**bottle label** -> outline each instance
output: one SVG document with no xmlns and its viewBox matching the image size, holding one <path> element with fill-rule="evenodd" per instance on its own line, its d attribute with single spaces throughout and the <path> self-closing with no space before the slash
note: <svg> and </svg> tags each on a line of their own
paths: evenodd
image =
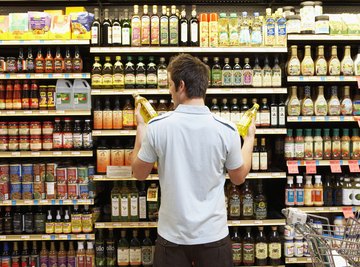
<svg viewBox="0 0 360 267">
<path fill-rule="evenodd" d="M 344 115 L 352 115 L 353 108 L 352 105 L 353 104 L 351 100 L 352 99 L 346 98 L 342 100 L 341 105 L 341 114 Z"/>
<path fill-rule="evenodd" d="M 332 143 L 329 139 L 329 141 L 324 141 L 324 159 L 329 159 L 331 158 L 332 148 Z"/>
<path fill-rule="evenodd" d="M 169 23 L 170 41 L 170 45 L 177 45 L 178 43 L 178 21 L 179 23 L 178 18 L 170 18 Z"/>
<path fill-rule="evenodd" d="M 269 246 L 269 255 L 270 259 L 277 260 L 275 259 L 280 259 L 281 257 L 281 243 L 270 243 Z"/>
<path fill-rule="evenodd" d="M 305 159 L 313 159 L 313 141 L 312 139 L 308 141 L 305 141 L 304 147 L 305 153 L 304 155 Z"/>
<path fill-rule="evenodd" d="M 239 243 L 235 242 L 233 243 L 232 244 L 233 261 L 234 264 L 241 264 L 242 262 L 242 243 Z"/>
<path fill-rule="evenodd" d="M 129 251 L 130 257 L 130 265 L 140 265 L 141 263 L 141 249 L 139 248 L 130 248 L 130 253 Z"/>
<path fill-rule="evenodd" d="M 112 196 L 111 209 L 112 207 L 112 215 L 113 217 L 117 217 L 121 214 L 119 212 L 120 206 L 119 197 L 117 196 Z"/>
<path fill-rule="evenodd" d="M 277 126 L 278 122 L 278 107 L 276 106 L 272 106 L 270 111 L 271 113 L 271 126 Z"/>
<path fill-rule="evenodd" d="M 302 61 L 301 66 L 301 74 L 305 76 L 313 76 L 314 74 L 314 63 L 312 59 L 311 60 L 311 56 L 310 58 L 306 58 Z"/>
<path fill-rule="evenodd" d="M 266 243 L 257 243 L 256 246 L 256 258 L 262 260 L 263 260 L 267 259 L 268 255 L 268 248 Z"/>
<path fill-rule="evenodd" d="M 342 191 L 342 205 L 352 205 L 352 197 L 353 189 L 351 188 L 343 188 Z"/>
<path fill-rule="evenodd" d="M 272 85 L 272 71 L 270 70 L 264 70 L 263 82 L 262 86 L 267 87 L 265 86 L 271 87 Z"/>
<path fill-rule="evenodd" d="M 144 45 L 149 45 L 150 43 L 150 17 L 146 16 L 145 16 L 143 17 L 142 17 L 141 34 L 141 43 Z"/>
<path fill-rule="evenodd" d="M 282 79 L 281 74 L 281 70 L 273 70 L 272 73 L 271 83 L 273 87 L 280 87 L 281 85 L 281 81 Z"/>
<path fill-rule="evenodd" d="M 82 225 L 82 230 L 84 233 L 88 233 L 92 232 L 93 228 L 92 218 L 92 214 L 83 214 L 81 219 Z"/>
<path fill-rule="evenodd" d="M 288 206 L 293 206 L 295 201 L 295 193 L 294 189 L 286 189 L 285 192 L 285 205 Z"/>
<path fill-rule="evenodd" d="M 120 201 L 121 207 L 120 211 L 121 213 L 121 217 L 128 217 L 129 215 L 129 201 L 127 195 L 126 196 L 122 196 L 121 199 L 121 203 Z"/>
<path fill-rule="evenodd" d="M 255 87 L 262 87 L 263 85 L 263 80 L 262 82 L 263 77 L 262 72 L 261 70 L 254 70 L 253 73 L 253 78 L 252 85 Z"/>
<path fill-rule="evenodd" d="M 262 111 L 261 113 L 260 111 L 260 122 L 261 126 L 266 127 L 270 126 L 270 112 L 266 111 Z"/>
<path fill-rule="evenodd" d="M 125 78 L 123 73 L 115 73 L 113 76 L 112 84 L 115 85 L 119 85 L 123 86 L 125 83 Z"/>
<path fill-rule="evenodd" d="M 132 30 L 132 36 L 131 43 L 132 41 L 132 46 L 140 46 L 141 42 L 141 23 L 139 18 L 135 17 L 136 18 L 133 18 L 131 22 Z"/>
<path fill-rule="evenodd" d="M 71 100 L 71 98 L 72 98 L 70 93 L 56 93 L 56 103 L 57 105 L 66 104 L 70 104 Z"/>
<path fill-rule="evenodd" d="M 160 22 L 159 17 L 155 16 L 151 18 L 151 44 L 154 45 L 159 45 L 159 34 L 160 28 L 159 30 L 160 24 Z"/>
<path fill-rule="evenodd" d="M 145 266 L 146 265 L 152 265 L 153 263 L 153 253 L 152 246 L 143 246 L 141 249 L 142 260 L 142 264 Z"/>
<path fill-rule="evenodd" d="M 230 119 L 234 124 L 238 124 L 240 120 L 240 112 L 238 111 L 232 111 L 230 114 Z"/>
<path fill-rule="evenodd" d="M 99 74 L 92 74 L 91 77 L 91 82 L 92 86 L 98 86 L 102 85 L 102 76 Z"/>
<path fill-rule="evenodd" d="M 55 226 L 53 222 L 46 222 L 45 227 L 45 231 L 47 234 L 51 234 L 54 233 L 55 229 Z"/>
<path fill-rule="evenodd" d="M 222 86 L 232 86 L 233 82 L 232 84 L 232 71 L 230 70 L 222 70 Z"/>
<path fill-rule="evenodd" d="M 140 196 L 139 199 L 139 219 L 146 219 L 147 215 L 146 202 L 146 197 L 144 196 Z"/>
<path fill-rule="evenodd" d="M 242 79 L 243 75 L 242 70 L 233 70 L 233 85 L 236 86 L 241 86 L 242 84 Z"/>
<path fill-rule="evenodd" d="M 243 84 L 246 85 L 252 85 L 253 79 L 253 71 L 251 70 L 246 69 L 244 70 L 243 71 Z"/>
<path fill-rule="evenodd" d="M 130 28 L 122 28 L 122 44 L 125 45 L 129 46 L 130 44 Z"/>
<path fill-rule="evenodd" d="M 316 68 L 316 75 L 319 76 L 326 76 L 327 72 L 327 63 L 325 59 L 323 58 L 319 59 L 316 63 L 315 70 Z"/>
<path fill-rule="evenodd" d="M 252 243 L 243 243 L 243 263 L 252 264 L 254 263 L 254 244 Z"/>
<path fill-rule="evenodd" d="M 86 267 L 85 255 L 77 255 L 77 267 Z"/>
<path fill-rule="evenodd" d="M 95 258 L 94 260 L 95 255 L 90 254 L 86 254 L 85 260 L 86 262 L 86 267 L 91 267 L 95 266 Z"/>
<path fill-rule="evenodd" d="M 167 70 L 165 69 L 159 69 L 158 72 L 158 83 L 159 87 L 163 88 L 167 88 L 168 86 L 168 77 Z"/>
<path fill-rule="evenodd" d="M 113 38 L 112 42 L 115 44 L 121 44 L 121 32 L 122 34 L 121 26 L 113 26 L 112 29 L 112 38 Z"/>
<path fill-rule="evenodd" d="M 55 234 L 58 234 L 63 233 L 63 223 L 61 222 L 55 222 L 54 225 L 54 230 Z"/>
<path fill-rule="evenodd" d="M 339 140 L 335 140 L 333 141 L 332 142 L 332 150 L 331 148 L 332 153 L 332 157 L 335 159 L 339 159 L 341 156 L 341 141 Z"/>
<path fill-rule="evenodd" d="M 252 155 L 252 170 L 254 171 L 258 171 L 260 168 L 260 156 L 259 152 L 253 152 Z"/>
<path fill-rule="evenodd" d="M 78 233 L 82 232 L 82 221 L 81 214 L 72 214 L 71 217 L 72 232 L 74 233 Z"/>
<path fill-rule="evenodd" d="M 352 143 L 352 150 L 351 154 L 352 152 L 351 157 L 353 159 L 359 159 L 360 157 L 360 141 L 355 141 L 355 139 Z"/>
<path fill-rule="evenodd" d="M 304 142 L 299 142 L 295 143 L 295 157 L 298 158 L 304 158 L 305 150 L 305 146 Z"/>
<path fill-rule="evenodd" d="M 169 44 L 169 22 L 167 18 L 162 18 L 160 22 L 160 27 L 161 43 L 162 45 L 166 45 Z"/>
<path fill-rule="evenodd" d="M 138 85 L 144 85 L 145 88 L 146 82 L 146 77 L 145 73 L 138 73 L 140 74 L 136 74 L 135 79 L 135 83 Z"/>
<path fill-rule="evenodd" d="M 65 256 L 58 256 L 58 267 L 67 267 L 67 257 Z"/>
<path fill-rule="evenodd" d="M 332 99 L 331 101 L 330 99 L 328 106 L 329 106 L 329 110 L 328 111 L 329 115 L 340 115 L 340 101 L 337 99 Z"/>
<path fill-rule="evenodd" d="M 299 58 L 294 58 L 290 60 L 288 64 L 288 72 L 289 76 L 296 76 L 300 75 L 300 63 L 298 59 Z"/>
<path fill-rule="evenodd" d="M 305 188 L 304 191 L 304 204 L 307 206 L 312 206 L 313 204 L 313 192 L 312 188 Z"/>
<path fill-rule="evenodd" d="M 65 133 L 67 132 L 63 133 L 63 148 L 68 149 L 72 149 L 74 145 L 73 140 L 73 134 L 71 133 Z"/>
<path fill-rule="evenodd" d="M 313 101 L 310 99 L 305 99 L 303 102 L 303 104 L 301 110 L 301 114 L 304 116 L 312 116 L 314 112 L 314 110 Z"/>
<path fill-rule="evenodd" d="M 49 264 L 48 257 L 46 256 L 40 256 L 40 267 L 46 267 L 50 266 L 47 264 Z"/>
<path fill-rule="evenodd" d="M 188 24 L 186 23 L 182 23 L 181 26 L 181 42 L 187 43 L 188 39 Z"/>
<path fill-rule="evenodd" d="M 358 187 L 356 188 L 354 188 L 352 194 L 352 205 L 360 205 L 360 188 Z"/>
<path fill-rule="evenodd" d="M 112 74 L 103 74 L 102 79 L 102 84 L 105 85 L 112 85 L 112 78 L 113 80 Z"/>
<path fill-rule="evenodd" d="M 265 219 L 267 216 L 267 203 L 263 201 L 261 201 L 256 203 L 255 204 L 255 211 L 254 209 L 255 214 L 255 218 L 258 220 Z"/>
<path fill-rule="evenodd" d="M 135 123 L 134 122 L 134 111 L 132 110 L 124 110 L 123 113 L 123 126 L 126 127 L 133 127 Z"/>
<path fill-rule="evenodd" d="M 253 216 L 253 200 L 252 196 L 246 195 L 245 195 L 243 199 L 243 216 L 249 217 Z"/>
<path fill-rule="evenodd" d="M 230 120 L 231 113 L 228 111 L 221 111 L 220 115 L 223 119 L 228 120 Z"/>
<path fill-rule="evenodd" d="M 128 266 L 130 262 L 130 252 L 128 248 L 124 248 L 122 247 L 117 249 L 117 262 L 118 266 Z"/>
<path fill-rule="evenodd" d="M 139 216 L 138 215 L 138 197 L 136 196 L 131 196 L 130 203 L 130 216 L 135 217 Z"/>
<path fill-rule="evenodd" d="M 135 85 L 135 83 L 136 79 L 134 74 L 132 73 L 126 73 L 125 76 L 125 84 L 130 85 Z"/>
<path fill-rule="evenodd" d="M 303 206 L 304 204 L 304 189 L 302 188 L 297 188 L 299 189 L 295 189 L 296 195 L 295 204 L 298 206 Z"/>
<path fill-rule="evenodd" d="M 333 76 L 337 76 L 340 75 L 340 61 L 338 59 L 334 59 L 330 61 L 329 68 L 329 75 Z"/>
<path fill-rule="evenodd" d="M 83 133 L 82 136 L 82 140 L 84 149 L 88 149 L 92 148 L 92 133 L 90 132 L 88 133 Z"/>
<path fill-rule="evenodd" d="M 146 80 L 146 84 L 149 85 L 157 85 L 157 75 L 154 73 L 149 73 L 148 75 L 147 73 Z"/>
<path fill-rule="evenodd" d="M 82 133 L 73 133 L 73 138 L 74 148 L 78 148 L 76 149 L 82 148 L 83 144 L 83 142 Z"/>
<path fill-rule="evenodd" d="M 346 140 L 342 141 L 341 142 L 341 155 L 342 159 L 350 159 L 350 141 L 344 141 Z"/>
<path fill-rule="evenodd" d="M 285 106 L 280 106 L 279 109 L 279 126 L 283 126 L 285 125 L 286 115 L 285 117 L 286 111 Z"/>
<path fill-rule="evenodd" d="M 212 85 L 215 86 L 222 86 L 222 71 L 220 70 L 215 69 L 213 70 L 212 71 Z"/>
<path fill-rule="evenodd" d="M 240 198 L 239 196 L 234 194 L 230 198 L 229 204 L 230 208 L 230 210 L 229 212 L 231 217 L 240 217 Z"/>
<path fill-rule="evenodd" d="M 341 65 L 341 70 L 342 74 L 346 76 L 353 75 L 354 71 L 354 64 L 352 59 L 350 58 L 348 59 L 343 60 L 342 64 Z"/>
<path fill-rule="evenodd" d="M 198 38 L 198 24 L 196 23 L 191 23 L 190 27 L 191 35 L 191 42 L 193 43 L 197 43 L 199 41 Z"/>
<path fill-rule="evenodd" d="M 264 170 L 263 171 L 268 169 L 268 157 L 267 152 L 260 152 L 260 170 Z"/>
<path fill-rule="evenodd" d="M 59 266 L 57 264 L 57 255 L 53 256 L 49 256 L 49 267 L 55 267 Z"/>
</svg>

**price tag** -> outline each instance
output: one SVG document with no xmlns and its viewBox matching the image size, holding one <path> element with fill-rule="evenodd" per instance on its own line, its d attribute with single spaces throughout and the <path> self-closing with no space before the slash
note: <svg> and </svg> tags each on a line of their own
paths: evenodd
<svg viewBox="0 0 360 267">
<path fill-rule="evenodd" d="M 339 209 L 336 207 L 330 207 L 329 210 L 332 211 L 337 211 Z"/>
<path fill-rule="evenodd" d="M 340 81 L 344 81 L 344 79 L 345 81 L 344 76 L 341 76 L 339 77 Z"/>
<path fill-rule="evenodd" d="M 345 218 L 353 218 L 354 216 L 353 210 L 352 207 L 342 207 L 342 211 L 344 215 Z"/>
<path fill-rule="evenodd" d="M 249 178 L 253 178 L 251 177 L 255 178 L 258 177 L 258 173 L 250 173 L 249 176 Z"/>
<path fill-rule="evenodd" d="M 298 168 L 298 164 L 297 161 L 288 161 L 287 164 L 289 174 L 298 174 L 299 172 Z"/>
<path fill-rule="evenodd" d="M 40 156 L 40 152 L 31 152 L 31 155 L 34 156 Z"/>
<path fill-rule="evenodd" d="M 92 132 L 94 136 L 97 135 L 101 135 L 102 133 L 102 131 L 98 130 L 93 130 L 93 132 Z"/>
<path fill-rule="evenodd" d="M 17 205 L 17 201 L 16 200 L 12 200 L 11 203 L 12 206 L 16 206 Z"/>
<path fill-rule="evenodd" d="M 102 227 L 101 228 L 105 227 L 105 224 L 103 223 L 96 223 L 96 228 Z"/>
<path fill-rule="evenodd" d="M 358 87 L 359 90 L 360 88 L 360 76 L 356 76 L 357 83 Z"/>
<path fill-rule="evenodd" d="M 130 131 L 128 130 L 121 130 L 121 134 L 126 135 L 130 133 Z"/>
<path fill-rule="evenodd" d="M 356 172 L 354 173 L 360 172 L 359 165 L 357 160 L 350 160 L 348 161 L 350 172 Z"/>
<path fill-rule="evenodd" d="M 44 75 L 42 74 L 36 74 L 33 76 L 37 79 L 40 79 L 44 77 Z"/>
<path fill-rule="evenodd" d="M 24 200 L 24 205 L 33 205 L 33 201 L 31 200 Z"/>
<path fill-rule="evenodd" d="M 330 116 L 330 121 L 340 121 L 340 117 L 338 116 Z"/>
<path fill-rule="evenodd" d="M 20 156 L 20 152 L 13 152 L 12 151 L 11 156 L 19 157 Z"/>
<path fill-rule="evenodd" d="M 25 74 L 18 74 L 15 76 L 19 79 L 24 79 L 26 77 Z"/>
<path fill-rule="evenodd" d="M 60 151 L 55 151 L 54 150 L 53 155 L 62 155 L 62 152 Z"/>
<path fill-rule="evenodd" d="M 99 94 L 101 91 L 97 89 L 94 89 L 90 91 L 92 92 L 90 93 L 95 94 Z"/>
<path fill-rule="evenodd" d="M 23 111 L 24 114 L 30 114 L 34 113 L 30 110 L 26 110 L 28 111 Z"/>
<path fill-rule="evenodd" d="M 316 161 L 312 161 L 314 160 L 310 161 L 306 161 L 306 173 L 309 174 L 316 174 Z"/>
<path fill-rule="evenodd" d="M 256 220 L 255 219 L 254 224 L 261 224 L 262 226 L 263 222 L 262 220 Z"/>
<path fill-rule="evenodd" d="M 46 110 L 41 110 L 40 109 L 39 114 L 47 114 L 50 113 Z"/>
<path fill-rule="evenodd" d="M 320 207 L 316 208 L 315 207 L 315 211 L 324 211 L 324 208 Z"/>
<path fill-rule="evenodd" d="M 35 199 L 33 203 L 35 204 L 33 205 L 38 205 L 39 203 L 40 202 L 36 199 L 36 201 Z"/>
<path fill-rule="evenodd" d="M 6 238 L 6 235 L 0 235 L 0 240 L 6 240 L 7 236 Z"/>
<path fill-rule="evenodd" d="M 73 151 L 72 150 L 71 155 L 79 155 L 82 154 L 78 151 Z"/>
<path fill-rule="evenodd" d="M 59 239 L 64 240 L 68 239 L 67 238 L 67 235 L 59 235 Z"/>
<path fill-rule="evenodd" d="M 65 111 L 63 110 L 56 110 L 56 114 L 65 114 Z"/>
<path fill-rule="evenodd" d="M 30 239 L 30 236 L 28 235 L 22 235 L 21 238 L 22 240 L 26 240 Z"/>
<path fill-rule="evenodd" d="M 330 160 L 330 164 L 331 172 L 334 173 L 340 173 L 342 172 L 340 164 L 340 161 L 338 160 Z"/>
<path fill-rule="evenodd" d="M 15 114 L 15 111 L 8 111 L 5 113 L 10 114 Z"/>
</svg>

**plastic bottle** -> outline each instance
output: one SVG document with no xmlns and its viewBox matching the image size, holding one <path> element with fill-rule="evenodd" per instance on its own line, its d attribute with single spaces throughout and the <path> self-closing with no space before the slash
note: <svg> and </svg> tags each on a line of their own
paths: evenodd
<svg viewBox="0 0 360 267">
<path fill-rule="evenodd" d="M 314 194 L 314 198 L 313 200 L 314 206 L 322 206 L 324 205 L 323 194 L 323 186 L 321 180 L 321 176 L 319 175 L 315 175 L 315 180 L 314 187 L 313 192 L 314 190 L 313 196 Z"/>
<path fill-rule="evenodd" d="M 248 131 L 253 119 L 256 115 L 259 108 L 259 105 L 255 103 L 252 108 L 246 111 L 244 115 L 240 118 L 240 121 L 237 125 L 238 131 L 241 136 L 244 137 L 247 135 Z"/>
<path fill-rule="evenodd" d="M 69 110 L 73 109 L 74 105 L 73 94 L 73 87 L 70 81 L 66 80 L 64 80 L 58 79 L 56 85 L 56 110 Z"/>
<path fill-rule="evenodd" d="M 306 183 L 304 187 L 304 205 L 307 206 L 313 206 L 313 189 L 312 180 L 312 176 L 306 176 Z"/>
<path fill-rule="evenodd" d="M 88 243 L 87 241 L 86 258 L 86 267 L 95 267 L 95 253 L 93 247 L 93 242 L 89 241 Z"/>
<path fill-rule="evenodd" d="M 304 194 L 303 177 L 301 176 L 296 176 L 295 196 L 295 205 L 298 206 L 304 206 Z"/>
<path fill-rule="evenodd" d="M 139 94 L 135 93 L 134 92 L 133 96 L 135 100 L 136 109 L 138 104 L 142 104 L 141 105 L 140 113 L 146 124 L 150 120 L 158 115 L 156 111 L 151 105 L 146 98 L 140 96 Z"/>
<path fill-rule="evenodd" d="M 87 267 L 86 264 L 86 258 L 85 260 L 86 254 L 85 256 L 84 242 L 79 241 L 78 244 L 78 246 L 76 254 L 76 266 L 79 267 Z"/>
<path fill-rule="evenodd" d="M 287 183 L 285 191 L 285 205 L 288 206 L 294 206 L 295 204 L 295 191 L 293 183 L 293 178 L 292 176 L 288 176 L 287 179 Z"/>
<path fill-rule="evenodd" d="M 78 110 L 90 110 L 91 108 L 91 87 L 87 81 L 85 80 L 79 79 L 75 79 L 74 82 L 72 89 L 73 87 L 73 100 L 74 106 L 73 104 L 73 109 Z"/>
</svg>

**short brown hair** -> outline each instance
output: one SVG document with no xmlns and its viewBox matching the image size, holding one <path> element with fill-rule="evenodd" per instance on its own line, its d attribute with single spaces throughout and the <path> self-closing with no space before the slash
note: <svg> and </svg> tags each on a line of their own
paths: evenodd
<svg viewBox="0 0 360 267">
<path fill-rule="evenodd" d="M 205 99 L 206 92 L 208 84 L 209 76 L 209 67 L 199 59 L 189 54 L 179 54 L 171 59 L 169 66 L 167 68 L 175 85 L 176 91 L 179 86 L 181 79 L 184 83 L 186 88 L 186 93 L 188 98 L 196 98 L 200 97 Z"/>
</svg>

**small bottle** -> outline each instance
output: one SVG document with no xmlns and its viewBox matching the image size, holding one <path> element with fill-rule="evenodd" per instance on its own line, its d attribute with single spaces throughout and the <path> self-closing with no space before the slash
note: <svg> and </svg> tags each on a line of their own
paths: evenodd
<svg viewBox="0 0 360 267">
<path fill-rule="evenodd" d="M 295 206 L 304 206 L 304 194 L 303 177 L 301 176 L 296 176 L 295 194 Z"/>
<path fill-rule="evenodd" d="M 268 56 L 265 56 L 263 71 L 263 81 L 262 86 L 265 87 L 272 87 L 272 70 L 269 64 L 269 61 Z"/>
<path fill-rule="evenodd" d="M 304 205 L 307 206 L 312 206 L 314 205 L 313 200 L 313 191 L 312 176 L 306 176 L 306 183 L 304 187 Z"/>
<path fill-rule="evenodd" d="M 35 72 L 38 73 L 44 73 L 45 71 L 45 61 L 43 57 L 41 48 L 38 48 L 37 56 L 35 60 Z"/>
<path fill-rule="evenodd" d="M 313 192 L 314 190 L 313 196 L 314 194 L 314 201 L 313 199 L 314 206 L 322 206 L 324 205 L 323 194 L 323 186 L 321 180 L 321 176 L 319 175 L 315 175 L 315 180 L 314 187 Z"/>
<path fill-rule="evenodd" d="M 345 76 L 350 76 L 354 75 L 354 64 L 353 60 L 351 56 L 351 46 L 345 46 L 344 51 L 344 56 L 341 62 L 340 68 L 341 70 L 341 74 Z"/>
<path fill-rule="evenodd" d="M 80 55 L 79 49 L 76 45 L 75 50 L 74 58 L 72 60 L 73 72 L 76 73 L 81 73 L 83 70 L 83 61 Z"/>
<path fill-rule="evenodd" d="M 72 60 L 69 47 L 67 47 L 66 50 L 64 62 L 64 71 L 65 73 L 69 73 L 73 72 L 73 60 Z"/>
<path fill-rule="evenodd" d="M 295 191 L 293 183 L 293 177 L 291 176 L 287 176 L 287 184 L 285 190 L 285 205 L 290 207 L 295 205 Z"/>
<path fill-rule="evenodd" d="M 306 76 L 314 76 L 314 71 L 315 73 L 314 66 L 314 62 L 311 56 L 311 46 L 307 45 L 305 47 L 305 54 L 303 59 L 301 63 L 301 75 Z"/>
<path fill-rule="evenodd" d="M 268 239 L 269 241 L 269 245 L 268 243 L 269 249 L 269 265 L 273 266 L 277 266 L 281 264 L 281 250 L 282 252 L 281 245 L 281 239 L 277 230 L 277 226 L 272 226 L 271 228 L 271 232 Z"/>
<path fill-rule="evenodd" d="M 241 117 L 240 121 L 237 126 L 238 130 L 238 131 L 242 137 L 245 137 L 251 124 L 254 117 L 256 117 L 256 114 L 259 108 L 259 105 L 255 103 L 251 109 L 247 110 L 243 116 Z"/>
<path fill-rule="evenodd" d="M 54 60 L 51 54 L 51 50 L 49 47 L 47 50 L 47 55 L 45 59 L 45 72 L 48 73 L 53 73 L 54 71 Z"/>
<path fill-rule="evenodd" d="M 252 219 L 254 215 L 254 199 L 253 192 L 250 187 L 249 181 L 247 179 L 244 184 L 243 191 L 242 189 L 241 196 L 241 209 L 242 219 L 246 220 L 248 219 Z"/>
<path fill-rule="evenodd" d="M 91 81 L 92 87 L 96 89 L 97 88 L 102 88 L 102 66 L 100 62 L 100 57 L 94 57 L 94 61 L 91 72 Z"/>
<path fill-rule="evenodd" d="M 301 72 L 301 67 L 300 61 L 297 55 L 297 48 L 299 48 L 295 45 L 292 45 L 294 46 L 291 46 L 291 54 L 290 59 L 287 64 L 287 74 L 290 76 L 299 76 Z"/>
<path fill-rule="evenodd" d="M 279 65 L 279 61 L 278 56 L 276 56 L 274 61 L 274 65 L 272 69 L 272 82 L 271 80 L 272 87 L 281 87 L 282 83 L 282 71 Z"/>
<path fill-rule="evenodd" d="M 80 241 L 78 241 L 78 244 L 76 254 L 76 266 L 79 267 L 87 267 L 86 264 L 86 256 L 84 246 L 84 242 Z"/>
<path fill-rule="evenodd" d="M 340 101 L 338 97 L 338 95 L 337 86 L 332 86 L 331 89 L 331 97 L 329 101 L 328 102 L 328 115 L 340 115 L 341 110 Z"/>
<path fill-rule="evenodd" d="M 268 153 L 266 147 L 265 140 L 266 140 L 265 138 L 261 138 L 260 156 L 260 171 L 267 171 L 268 167 Z"/>
<path fill-rule="evenodd" d="M 125 64 L 125 68 L 124 72 L 125 74 L 124 81 L 125 85 L 125 89 L 134 89 L 135 87 L 135 70 L 134 65 L 132 61 L 132 57 L 131 56 L 127 56 L 127 61 L 129 61 Z"/>
<path fill-rule="evenodd" d="M 331 49 L 331 57 L 328 64 L 328 68 L 329 68 L 328 72 L 330 76 L 339 76 L 341 72 L 341 64 L 338 58 L 337 53 L 337 46 L 332 46 Z"/>
<path fill-rule="evenodd" d="M 141 61 L 143 61 L 143 57 L 141 56 L 138 57 L 138 62 L 136 66 L 135 73 L 135 82 L 136 88 L 141 89 L 146 88 L 146 71 L 145 64 Z"/>
</svg>

